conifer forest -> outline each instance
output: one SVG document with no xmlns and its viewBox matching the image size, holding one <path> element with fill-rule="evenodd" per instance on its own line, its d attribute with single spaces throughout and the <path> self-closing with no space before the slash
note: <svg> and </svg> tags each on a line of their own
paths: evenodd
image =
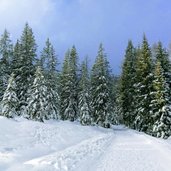
<svg viewBox="0 0 171 171">
<path fill-rule="evenodd" d="M 105 128 L 109 128 L 114 124 L 123 124 L 130 128 L 144 132 L 155 137 L 168 138 L 171 134 L 171 65 L 169 57 L 169 50 L 162 46 L 162 42 L 150 45 L 146 36 L 143 36 L 142 41 L 139 45 L 133 45 L 133 41 L 129 40 L 125 52 L 124 60 L 122 66 L 122 71 L 120 75 L 116 75 L 112 71 L 105 51 L 102 42 L 99 46 L 96 58 L 92 66 L 89 62 L 89 58 L 85 57 L 83 61 L 79 62 L 79 55 L 75 46 L 69 47 L 62 62 L 58 57 L 57 53 L 49 39 L 45 43 L 44 47 L 39 53 L 37 50 L 37 44 L 31 27 L 26 23 L 20 38 L 13 43 L 10 38 L 10 34 L 6 29 L 1 36 L 0 41 L 0 102 L 1 108 L 0 115 L 10 118 L 14 118 L 18 115 L 29 120 L 33 120 L 43 122 L 50 119 L 59 120 L 79 121 L 83 125 L 98 125 Z"/>
</svg>

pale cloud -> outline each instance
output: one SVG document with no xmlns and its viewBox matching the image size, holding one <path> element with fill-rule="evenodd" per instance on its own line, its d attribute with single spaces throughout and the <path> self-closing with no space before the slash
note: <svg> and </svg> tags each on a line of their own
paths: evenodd
<svg viewBox="0 0 171 171">
<path fill-rule="evenodd" d="M 43 26 L 49 17 L 50 17 L 54 10 L 54 1 L 52 0 L 0 0 L 0 18 L 1 16 L 0 23 L 1 27 L 0 28 L 0 32 L 1 32 L 6 28 L 14 35 L 19 34 L 18 32 L 22 30 L 26 22 L 30 22 L 29 23 L 33 28 L 37 29 L 43 27 Z"/>
</svg>

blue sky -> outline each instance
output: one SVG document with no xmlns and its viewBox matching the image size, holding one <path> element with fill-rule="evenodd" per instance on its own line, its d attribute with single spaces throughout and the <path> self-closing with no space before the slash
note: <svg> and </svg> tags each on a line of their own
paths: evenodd
<svg viewBox="0 0 171 171">
<path fill-rule="evenodd" d="M 0 14 L 1 18 L 0 23 L 0 32 L 2 33 L 5 28 L 11 33 L 11 37 L 14 42 L 21 34 L 24 25 L 27 21 L 33 29 L 40 51 L 43 47 L 46 39 L 48 36 L 54 45 L 61 63 L 66 50 L 74 44 L 78 51 L 81 60 L 84 56 L 88 55 L 90 59 L 90 63 L 93 63 L 96 56 L 99 44 L 101 41 L 103 43 L 109 60 L 114 73 L 118 74 L 119 73 L 128 39 L 132 39 L 135 45 L 141 43 L 143 34 L 145 32 L 150 43 L 157 42 L 159 39 L 167 47 L 171 41 L 171 1 L 167 0 L 164 1 L 160 0 L 151 0 L 147 1 L 141 0 L 0 0 Z"/>
</svg>

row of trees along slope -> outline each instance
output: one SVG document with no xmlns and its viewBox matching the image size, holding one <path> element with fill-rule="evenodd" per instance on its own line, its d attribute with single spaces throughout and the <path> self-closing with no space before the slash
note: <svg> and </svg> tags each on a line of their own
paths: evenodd
<svg viewBox="0 0 171 171">
<path fill-rule="evenodd" d="M 161 42 L 155 45 L 151 49 L 145 35 L 143 39 L 142 45 L 135 48 L 130 40 L 128 44 L 125 55 L 125 60 L 123 64 L 122 71 L 119 88 L 119 99 L 120 111 L 123 117 L 123 123 L 129 127 L 142 131 L 154 136 L 165 138 L 169 137 L 171 134 L 171 64 L 169 58 L 169 54 L 167 50 L 163 47 Z"/>
<path fill-rule="evenodd" d="M 121 74 L 118 85 L 118 78 L 112 74 L 103 46 L 100 44 L 97 56 L 91 71 L 88 66 L 88 61 L 87 57 L 80 65 L 78 62 L 78 56 L 76 48 L 74 46 L 66 52 L 61 71 L 59 71 L 59 62 L 56 56 L 55 49 L 48 38 L 40 56 L 37 55 L 37 45 L 31 28 L 26 24 L 21 36 L 13 46 L 9 33 L 5 30 L 0 40 L 0 87 L 1 115 L 11 118 L 17 116 L 21 116 L 30 119 L 40 121 L 51 119 L 57 119 L 74 121 L 77 120 L 83 125 L 92 125 L 96 124 L 108 128 L 112 124 L 120 122 L 131 128 L 144 132 L 157 137 L 168 138 L 171 134 L 171 66 L 168 51 L 163 47 L 161 42 L 151 48 L 145 36 L 143 38 L 142 46 L 134 47 L 132 42 L 129 40 L 126 52 Z"/>
<path fill-rule="evenodd" d="M 102 44 L 100 45 L 97 57 L 91 71 L 89 71 L 87 57 L 80 66 L 78 63 L 78 55 L 75 46 L 66 52 L 61 71 L 58 70 L 58 62 L 54 48 L 49 39 L 47 39 L 45 46 L 42 51 L 40 56 L 37 55 L 37 45 L 31 28 L 26 24 L 20 39 L 17 40 L 15 45 L 12 44 L 9 33 L 5 30 L 4 34 L 1 36 L 0 43 L 0 87 L 1 115 L 11 118 L 17 116 L 21 116 L 32 120 L 43 121 L 49 119 L 57 119 L 74 121 L 79 120 L 82 125 L 92 125 L 96 124 L 105 127 L 110 127 L 110 124 L 116 122 L 115 115 L 114 115 L 116 96 L 113 96 L 116 85 L 116 79 L 112 74 Z"/>
</svg>

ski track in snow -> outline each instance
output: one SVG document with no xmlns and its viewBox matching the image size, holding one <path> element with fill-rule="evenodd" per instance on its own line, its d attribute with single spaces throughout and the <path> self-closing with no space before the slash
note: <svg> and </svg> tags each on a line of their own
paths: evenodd
<svg viewBox="0 0 171 171">
<path fill-rule="evenodd" d="M 50 169 L 60 171 L 77 170 L 78 165 L 88 158 L 90 161 L 91 159 L 91 157 L 97 156 L 104 152 L 105 150 L 111 142 L 112 133 L 107 133 L 109 134 L 105 135 L 88 139 L 80 143 L 65 149 L 59 152 L 40 158 L 29 161 L 24 164 L 28 164 L 38 167 L 36 168 L 41 167 L 37 170 L 45 171 L 48 169 Z"/>
<path fill-rule="evenodd" d="M 171 139 L 167 140 L 158 139 L 136 131 L 128 129 L 122 126 L 114 126 L 113 129 L 106 129 L 95 127 L 85 127 L 81 126 L 77 123 L 63 122 L 47 122 L 46 124 L 24 120 L 18 121 L 17 122 L 0 117 L 0 171 L 15 171 L 13 170 L 22 171 L 171 171 Z"/>
<path fill-rule="evenodd" d="M 38 170 L 43 171 L 50 169 L 50 170 L 65 171 L 75 171 L 73 170 L 82 171 L 97 171 L 134 171 L 170 171 L 171 166 L 170 149 L 165 146 L 163 146 L 162 141 L 144 134 L 142 133 L 138 133 L 135 131 L 123 128 L 114 130 L 114 133 L 108 133 L 109 135 L 102 136 L 89 139 L 82 142 L 66 149 L 58 153 L 56 153 L 40 158 L 26 162 L 25 164 L 30 164 L 37 167 Z"/>
</svg>

